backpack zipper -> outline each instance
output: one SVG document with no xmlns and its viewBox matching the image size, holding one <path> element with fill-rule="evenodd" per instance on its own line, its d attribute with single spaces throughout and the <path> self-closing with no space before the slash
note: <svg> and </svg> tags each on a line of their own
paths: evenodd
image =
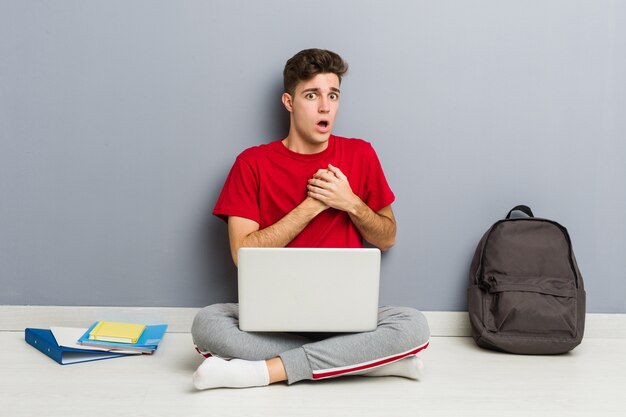
<svg viewBox="0 0 626 417">
<path fill-rule="evenodd" d="M 482 275 L 478 283 L 478 287 L 483 290 L 487 292 L 491 292 L 491 290 L 495 284 L 497 284 L 496 278 L 492 276 L 489 276 L 486 280 Z"/>
</svg>

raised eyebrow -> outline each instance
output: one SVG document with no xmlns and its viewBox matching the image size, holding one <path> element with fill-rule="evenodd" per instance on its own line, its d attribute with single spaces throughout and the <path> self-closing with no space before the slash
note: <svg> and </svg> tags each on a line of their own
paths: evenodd
<svg viewBox="0 0 626 417">
<path fill-rule="evenodd" d="M 318 88 L 310 88 L 302 91 L 302 94 L 306 94 L 312 92 L 319 93 L 320 89 Z M 338 88 L 332 87 L 329 89 L 334 93 L 340 93 L 340 91 Z"/>
</svg>

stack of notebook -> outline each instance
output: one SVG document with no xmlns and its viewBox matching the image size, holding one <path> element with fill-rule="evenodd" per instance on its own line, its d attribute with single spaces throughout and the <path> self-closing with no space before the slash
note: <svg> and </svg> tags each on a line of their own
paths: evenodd
<svg viewBox="0 0 626 417">
<path fill-rule="evenodd" d="M 81 345 L 112 349 L 137 351 L 150 354 L 156 350 L 167 328 L 167 324 L 153 325 L 149 326 L 145 325 L 113 322 L 96 322 L 77 340 Z"/>
<path fill-rule="evenodd" d="M 83 329 L 56 327 L 49 329 L 40 329 L 26 328 L 25 333 L 26 342 L 30 344 L 59 363 L 65 364 L 107 359 L 131 355 L 152 354 L 158 347 L 167 328 L 167 324 L 151 325 L 111 322 L 95 322 L 88 330 Z"/>
</svg>

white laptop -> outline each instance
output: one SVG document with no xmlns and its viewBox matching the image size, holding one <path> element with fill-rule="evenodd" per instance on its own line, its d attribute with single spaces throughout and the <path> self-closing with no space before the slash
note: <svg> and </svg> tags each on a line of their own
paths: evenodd
<svg viewBox="0 0 626 417">
<path fill-rule="evenodd" d="M 244 331 L 343 332 L 360 332 L 373 330 L 377 327 L 380 266 L 380 251 L 376 249 L 283 248 L 240 248 L 238 257 L 239 328 Z"/>
</svg>

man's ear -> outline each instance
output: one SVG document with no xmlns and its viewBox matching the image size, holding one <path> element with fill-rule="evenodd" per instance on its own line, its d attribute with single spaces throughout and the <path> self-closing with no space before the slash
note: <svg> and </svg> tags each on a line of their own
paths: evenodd
<svg viewBox="0 0 626 417">
<path fill-rule="evenodd" d="M 291 113 L 293 109 L 293 100 L 290 94 L 285 92 L 281 97 L 283 105 L 284 105 L 287 110 L 287 111 Z"/>
</svg>

